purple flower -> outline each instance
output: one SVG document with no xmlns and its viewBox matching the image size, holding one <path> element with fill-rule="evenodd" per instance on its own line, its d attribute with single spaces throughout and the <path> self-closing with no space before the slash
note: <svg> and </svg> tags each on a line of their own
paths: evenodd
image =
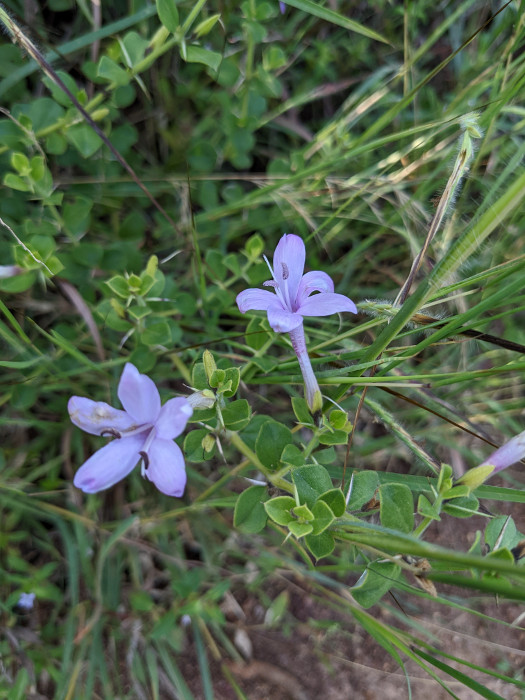
<svg viewBox="0 0 525 700">
<path fill-rule="evenodd" d="M 281 14 L 284 14 L 286 10 L 286 6 L 284 2 L 279 2 L 279 7 Z"/>
<path fill-rule="evenodd" d="M 36 596 L 34 592 L 28 593 L 23 592 L 20 595 L 19 599 L 17 603 L 17 607 L 22 610 L 27 611 L 32 610 Z"/>
<path fill-rule="evenodd" d="M 495 451 L 480 465 L 467 471 L 457 482 L 466 485 L 472 490 L 484 483 L 493 475 L 507 468 L 525 457 L 525 430 L 514 437 Z"/>
<path fill-rule="evenodd" d="M 355 304 L 346 296 L 334 293 L 334 285 L 332 280 L 326 273 L 319 271 L 311 271 L 303 275 L 305 259 L 305 246 L 301 238 L 292 234 L 284 234 L 276 247 L 273 260 L 273 270 L 267 260 L 273 280 L 265 282 L 264 286 L 274 287 L 275 293 L 253 288 L 241 292 L 236 299 L 239 309 L 243 313 L 249 310 L 263 310 L 267 312 L 270 325 L 277 332 L 290 332 L 302 324 L 304 316 L 325 316 L 344 311 L 358 313 Z M 311 296 L 315 291 L 320 293 Z"/>
<path fill-rule="evenodd" d="M 319 387 L 308 356 L 303 327 L 303 316 L 325 316 L 344 311 L 358 313 L 355 304 L 346 296 L 334 293 L 334 285 L 332 280 L 325 272 L 313 271 L 303 274 L 305 259 L 305 245 L 301 238 L 292 234 L 284 234 L 280 240 L 275 250 L 273 261 L 273 269 L 265 257 L 273 279 L 263 284 L 274 288 L 274 292 L 251 288 L 240 293 L 236 300 L 241 313 L 251 310 L 263 310 L 267 312 L 269 323 L 273 330 L 280 333 L 288 331 L 304 377 L 306 398 L 310 408 L 315 413 L 321 409 L 322 402 Z"/>
<path fill-rule="evenodd" d="M 503 470 L 525 457 L 525 430 L 514 437 L 490 455 L 480 466 L 484 467 L 489 465 L 494 467 L 493 474 Z"/>
<path fill-rule="evenodd" d="M 73 423 L 90 434 L 114 437 L 113 441 L 100 449 L 81 466 L 74 478 L 74 485 L 87 493 L 93 493 L 109 488 L 129 474 L 141 458 L 142 462 L 141 473 L 156 485 L 161 492 L 171 496 L 182 496 L 186 482 L 185 464 L 182 452 L 172 440 L 182 433 L 193 410 L 185 398 L 170 399 L 162 408 L 159 393 L 153 381 L 145 375 L 139 373 L 134 364 L 126 363 L 118 387 L 118 396 L 124 410 L 116 409 L 103 402 L 96 402 L 88 398 L 73 396 L 68 403 L 68 410 Z"/>
<path fill-rule="evenodd" d="M 0 265 L 0 279 L 8 278 L 11 277 L 16 276 L 22 273 L 23 269 L 16 265 Z"/>
</svg>

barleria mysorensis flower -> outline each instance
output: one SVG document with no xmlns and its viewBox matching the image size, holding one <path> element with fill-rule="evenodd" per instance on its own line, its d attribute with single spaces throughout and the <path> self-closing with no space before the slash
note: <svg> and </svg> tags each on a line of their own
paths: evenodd
<svg viewBox="0 0 525 700">
<path fill-rule="evenodd" d="M 110 487 L 128 475 L 141 459 L 141 475 L 147 477 L 163 493 L 170 496 L 182 496 L 186 482 L 185 464 L 182 451 L 172 440 L 182 433 L 194 410 L 184 397 L 170 399 L 161 407 L 160 395 L 153 381 L 145 375 L 140 373 L 132 363 L 126 363 L 118 387 L 118 396 L 124 410 L 116 409 L 103 402 L 97 402 L 85 397 L 73 396 L 68 403 L 68 410 L 73 423 L 90 434 L 113 437 L 112 441 L 100 449 L 81 466 L 74 478 L 74 485 L 87 493 L 95 493 Z"/>
<path fill-rule="evenodd" d="M 275 250 L 273 260 L 273 268 L 265 257 L 273 279 L 264 283 L 264 286 L 272 287 L 274 292 L 252 288 L 241 292 L 236 299 L 241 314 L 249 310 L 263 310 L 267 312 L 269 323 L 273 330 L 280 333 L 288 332 L 304 378 L 306 399 L 310 408 L 314 412 L 320 411 L 322 404 L 321 393 L 307 352 L 303 326 L 303 317 L 325 316 L 344 311 L 358 313 L 354 302 L 344 295 L 335 293 L 332 279 L 323 271 L 310 271 L 303 275 L 305 260 L 305 245 L 301 238 L 293 234 L 283 234 Z"/>
<path fill-rule="evenodd" d="M 495 474 L 507 468 L 516 463 L 525 457 L 525 430 L 509 440 L 494 452 L 480 465 L 467 471 L 458 481 L 458 483 L 467 485 L 472 490 L 478 487 Z"/>
</svg>

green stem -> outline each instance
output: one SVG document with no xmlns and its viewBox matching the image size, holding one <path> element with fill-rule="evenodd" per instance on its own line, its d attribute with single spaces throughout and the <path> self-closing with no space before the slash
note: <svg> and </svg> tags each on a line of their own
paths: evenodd
<svg viewBox="0 0 525 700">
<path fill-rule="evenodd" d="M 412 535 L 417 538 L 421 537 L 426 530 L 429 526 L 434 520 L 434 519 L 429 517 L 425 517 L 421 522 L 417 528 L 413 531 Z"/>
<path fill-rule="evenodd" d="M 238 451 L 251 461 L 254 466 L 262 472 L 267 480 L 275 486 L 289 493 L 293 494 L 294 490 L 292 484 L 278 475 L 272 472 L 261 462 L 257 456 L 242 439 L 238 433 L 231 431 L 226 431 L 226 437 L 231 444 L 238 449 Z"/>
<path fill-rule="evenodd" d="M 229 471 L 207 489 L 194 499 L 193 503 L 202 502 L 206 502 L 211 495 L 233 478 L 239 474 L 250 465 L 251 461 L 248 459 L 243 461 L 233 469 Z"/>
<path fill-rule="evenodd" d="M 167 41 L 156 48 L 143 59 L 136 64 L 132 72 L 133 76 L 137 75 L 149 68 L 159 57 L 168 51 L 179 43 L 179 39 L 177 37 L 173 37 L 168 41 Z"/>
<path fill-rule="evenodd" d="M 182 26 L 182 30 L 185 36 L 188 31 L 195 20 L 200 11 L 202 7 L 206 4 L 207 0 L 199 0 L 195 4 L 193 8 L 188 15 Z"/>
<path fill-rule="evenodd" d="M 318 431 L 316 429 L 313 435 L 305 449 L 304 448 L 303 455 L 307 458 L 308 458 L 315 447 L 319 444 L 318 435 L 317 436 Z"/>
</svg>

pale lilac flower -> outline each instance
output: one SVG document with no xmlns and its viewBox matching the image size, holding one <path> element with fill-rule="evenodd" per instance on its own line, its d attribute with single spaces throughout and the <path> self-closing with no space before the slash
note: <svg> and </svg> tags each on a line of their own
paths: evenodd
<svg viewBox="0 0 525 700">
<path fill-rule="evenodd" d="M 489 465 L 494 467 L 493 474 L 503 470 L 525 457 L 525 430 L 514 437 L 491 454 L 480 466 L 487 466 Z"/>
<path fill-rule="evenodd" d="M 281 14 L 284 14 L 286 10 L 286 6 L 284 2 L 279 2 L 279 7 Z"/>
<path fill-rule="evenodd" d="M 20 594 L 19 599 L 17 603 L 17 607 L 22 610 L 27 611 L 31 610 L 33 608 L 35 597 L 36 599 L 36 594 L 32 592 L 30 593 L 24 593 L 24 592 Z"/>
<path fill-rule="evenodd" d="M 249 310 L 263 310 L 267 312 L 269 324 L 275 332 L 289 332 L 305 381 L 306 398 L 311 409 L 317 412 L 321 407 L 321 398 L 319 388 L 307 353 L 303 327 L 303 316 L 325 316 L 344 311 L 358 313 L 355 304 L 346 296 L 334 293 L 334 285 L 332 280 L 326 273 L 319 271 L 310 271 L 303 275 L 305 259 L 305 245 L 301 238 L 292 234 L 284 234 L 274 251 L 273 268 L 265 257 L 273 279 L 263 284 L 273 288 L 274 292 L 252 288 L 241 292 L 236 299 L 241 314 Z"/>
<path fill-rule="evenodd" d="M 458 483 L 467 485 L 472 490 L 478 487 L 495 474 L 507 468 L 525 457 L 525 430 L 514 437 L 491 454 L 483 463 L 476 467 L 467 471 L 458 481 Z"/>
<path fill-rule="evenodd" d="M 25 270 L 16 265 L 0 265 L 0 279 L 8 278 L 11 277 L 16 276 L 20 274 Z"/>
<path fill-rule="evenodd" d="M 91 434 L 116 438 L 100 449 L 81 466 L 74 478 L 74 485 L 87 493 L 93 493 L 109 488 L 129 474 L 140 459 L 142 463 L 141 473 L 156 485 L 161 492 L 171 496 L 182 496 L 186 482 L 184 458 L 180 449 L 172 440 L 182 433 L 193 410 L 185 398 L 169 399 L 162 408 L 159 393 L 153 381 L 145 375 L 141 374 L 133 364 L 127 362 L 122 373 L 118 388 L 118 396 L 124 410 L 116 409 L 103 402 L 96 402 L 88 398 L 74 396 L 69 400 L 68 409 L 72 422 L 83 430 Z"/>
</svg>

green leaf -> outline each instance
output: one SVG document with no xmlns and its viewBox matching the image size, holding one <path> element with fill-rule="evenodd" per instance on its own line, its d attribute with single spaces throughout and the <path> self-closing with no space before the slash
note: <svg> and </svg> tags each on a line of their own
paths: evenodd
<svg viewBox="0 0 525 700">
<path fill-rule="evenodd" d="M 26 177 L 30 175 L 31 171 L 31 167 L 28 159 L 26 155 L 22 153 L 14 152 L 11 156 L 11 166 L 17 171 L 20 176 Z"/>
<path fill-rule="evenodd" d="M 335 518 L 334 514 L 329 506 L 322 500 L 318 500 L 312 508 L 313 520 L 312 524 L 313 526 L 312 534 L 319 535 L 331 525 Z M 297 512 L 296 508 L 295 512 Z"/>
<path fill-rule="evenodd" d="M 157 272 L 158 268 L 158 257 L 155 255 L 151 255 L 148 260 L 146 267 L 142 275 L 146 275 L 154 278 Z"/>
<path fill-rule="evenodd" d="M 231 385 L 228 389 L 221 392 L 225 398 L 230 398 L 234 396 L 237 392 L 240 380 L 240 372 L 239 368 L 235 367 L 230 367 L 225 370 L 225 375 L 224 382 L 225 384 L 229 383 Z"/>
<path fill-rule="evenodd" d="M 245 245 L 245 251 L 247 256 L 249 260 L 254 261 L 258 259 L 263 253 L 265 244 L 263 238 L 258 234 L 253 234 L 247 241 Z"/>
<path fill-rule="evenodd" d="M 342 430 L 335 430 L 332 432 L 326 432 L 319 435 L 319 442 L 324 445 L 329 445 L 346 444 L 348 441 L 348 433 Z"/>
<path fill-rule="evenodd" d="M 70 98 L 58 84 L 57 84 L 47 76 L 43 78 L 43 82 L 50 91 L 54 100 L 64 107 L 71 107 L 72 103 Z M 76 97 L 79 91 L 76 83 L 72 76 L 65 71 L 57 70 L 56 72 L 59 77 L 72 94 Z"/>
<path fill-rule="evenodd" d="M 210 372 L 208 373 L 209 379 L 209 384 L 211 388 L 218 388 L 220 384 L 224 383 L 225 377 L 225 370 L 215 368 Z"/>
<path fill-rule="evenodd" d="M 128 282 L 123 276 L 117 275 L 104 283 L 111 289 L 114 294 L 126 300 L 130 295 Z"/>
<path fill-rule="evenodd" d="M 313 419 L 310 413 L 307 402 L 304 398 L 296 397 L 292 397 L 292 408 L 297 419 L 300 424 L 309 425 L 313 425 L 314 423 Z"/>
<path fill-rule="evenodd" d="M 281 456 L 281 460 L 284 464 L 288 464 L 292 466 L 297 467 L 303 466 L 305 459 L 302 452 L 295 444 L 290 444 L 285 446 Z"/>
<path fill-rule="evenodd" d="M 348 433 L 352 428 L 352 424 L 349 422 L 347 413 L 338 409 L 332 410 L 329 416 L 329 421 L 332 428 L 339 430 L 344 431 Z"/>
<path fill-rule="evenodd" d="M 135 274 L 130 274 L 127 280 L 129 289 L 131 294 L 137 295 L 140 293 L 142 282 L 141 278 Z"/>
<path fill-rule="evenodd" d="M 263 51 L 263 64 L 264 70 L 268 72 L 270 71 L 278 69 L 287 64 L 287 58 L 284 52 L 281 47 L 276 46 L 272 46 Z"/>
<path fill-rule="evenodd" d="M 128 84 L 132 76 L 123 68 L 107 56 L 103 55 L 98 63 L 97 76 L 106 80 L 118 86 L 123 86 Z"/>
<path fill-rule="evenodd" d="M 69 127 L 66 132 L 66 137 L 71 144 L 76 148 L 83 157 L 87 159 L 94 155 L 103 143 L 101 139 L 88 124 L 82 123 Z"/>
<path fill-rule="evenodd" d="M 311 0 L 286 0 L 286 4 L 308 13 L 319 18 L 327 21 L 359 34 L 384 43 L 389 43 L 387 39 L 374 31 L 328 8 L 324 7 L 318 3 Z"/>
<path fill-rule="evenodd" d="M 145 329 L 140 337 L 142 343 L 147 346 L 156 346 L 158 345 L 168 347 L 172 346 L 172 335 L 170 326 L 167 321 L 163 320 L 153 323 Z"/>
<path fill-rule="evenodd" d="M 28 289 L 32 286 L 35 280 L 35 272 L 29 272 L 27 273 L 23 273 L 11 278 L 0 279 L 0 290 L 12 293 L 19 293 Z"/>
<path fill-rule="evenodd" d="M 294 470 L 292 473 L 292 479 L 296 488 L 299 502 L 306 503 L 309 507 L 313 507 L 320 495 L 332 489 L 333 485 L 328 471 L 320 465 L 308 465 Z"/>
<path fill-rule="evenodd" d="M 365 608 L 369 608 L 381 599 L 390 589 L 398 579 L 400 575 L 400 567 L 392 562 L 384 561 L 377 561 L 370 564 L 355 585 L 349 589 L 356 602 Z"/>
<path fill-rule="evenodd" d="M 167 30 L 173 33 L 176 31 L 179 25 L 179 15 L 175 0 L 156 0 L 157 13 L 161 22 Z"/>
<path fill-rule="evenodd" d="M 296 505 L 293 510 L 293 514 L 299 519 L 309 521 L 313 520 L 314 516 L 306 504 L 302 504 L 298 506 Z"/>
<path fill-rule="evenodd" d="M 495 550 L 487 554 L 487 560 L 495 558 L 501 560 L 506 561 L 510 564 L 513 564 L 515 560 L 513 554 L 509 549 L 503 547 Z M 492 576 L 494 575 L 486 572 L 485 576 Z"/>
<path fill-rule="evenodd" d="M 227 404 L 222 410 L 222 418 L 227 429 L 234 431 L 239 431 L 245 428 L 249 423 L 251 419 L 251 407 L 246 399 L 240 399 Z"/>
<path fill-rule="evenodd" d="M 127 308 L 128 315 L 132 318 L 136 320 L 140 320 L 144 318 L 152 313 L 152 309 L 147 306 L 134 305 Z"/>
<path fill-rule="evenodd" d="M 313 525 L 310 523 L 303 523 L 295 520 L 287 524 L 291 533 L 298 539 L 307 535 L 311 533 L 313 529 Z"/>
<path fill-rule="evenodd" d="M 65 203 L 62 210 L 62 216 L 64 221 L 64 225 L 69 233 L 74 236 L 79 236 L 88 230 L 90 222 L 90 213 L 93 206 L 93 200 L 83 196 L 77 196 L 71 201 Z M 103 253 L 103 251 L 99 245 L 93 246 L 97 252 L 97 256 L 93 261 L 93 266 L 99 263 Z M 85 253 L 85 244 L 83 240 L 83 245 L 76 250 L 82 251 L 82 257 Z M 84 259 L 82 264 L 86 264 Z"/>
<path fill-rule="evenodd" d="M 267 519 L 267 514 L 264 507 L 264 503 L 268 498 L 268 492 L 266 487 L 254 485 L 242 492 L 239 496 L 236 502 L 234 512 L 234 527 L 235 527 L 246 533 L 257 533 L 264 529 Z"/>
<path fill-rule="evenodd" d="M 9 172 L 4 175 L 3 182 L 4 186 L 14 190 L 23 192 L 27 192 L 31 190 L 31 186 L 23 179 L 19 176 L 14 173 Z"/>
<path fill-rule="evenodd" d="M 346 507 L 344 495 L 340 488 L 335 489 L 331 489 L 322 494 L 319 498 L 320 501 L 324 501 L 330 508 L 333 513 L 336 517 L 340 517 L 344 514 Z"/>
<path fill-rule="evenodd" d="M 250 320 L 246 328 L 245 339 L 247 346 L 254 350 L 260 350 L 271 336 L 265 329 L 261 319 L 253 316 Z"/>
<path fill-rule="evenodd" d="M 133 611 L 140 612 L 148 612 L 152 610 L 155 606 L 150 594 L 142 590 L 133 591 L 130 595 L 130 603 Z"/>
<path fill-rule="evenodd" d="M 470 491 L 469 487 L 465 485 L 458 485 L 452 487 L 449 489 L 442 492 L 443 499 L 451 499 L 468 496 Z"/>
<path fill-rule="evenodd" d="M 36 252 L 37 256 L 47 261 L 47 259 L 54 253 L 56 246 L 56 242 L 52 236 L 41 233 L 33 236 L 30 241 L 31 248 Z"/>
<path fill-rule="evenodd" d="M 190 167 L 193 171 L 200 172 L 212 172 L 217 162 L 217 153 L 213 146 L 208 141 L 202 140 L 194 141 L 186 152 L 186 157 Z"/>
<path fill-rule="evenodd" d="M 267 20 L 276 15 L 276 8 L 274 2 L 261 1 L 259 0 L 255 5 L 255 16 L 257 20 L 263 21 Z M 243 11 L 245 3 L 242 3 Z"/>
<path fill-rule="evenodd" d="M 288 590 L 283 590 L 273 601 L 266 611 L 264 619 L 265 627 L 275 625 L 281 620 L 288 606 L 290 597 Z"/>
<path fill-rule="evenodd" d="M 7 119 L 2 119 L 0 122 L 0 142 L 5 146 L 11 148 L 20 147 L 22 143 L 24 143 L 26 136 L 20 127 Z M 5 48 L 5 44 L 4 46 L 1 48 Z"/>
<path fill-rule="evenodd" d="M 420 494 L 418 500 L 417 511 L 421 516 L 440 521 L 440 513 L 439 508 L 428 500 L 424 494 Z"/>
<path fill-rule="evenodd" d="M 185 437 L 183 449 L 186 459 L 191 462 L 199 463 L 207 460 L 213 455 L 214 449 L 210 452 L 206 451 L 207 443 L 206 439 L 209 434 L 209 431 L 205 429 L 197 429 L 189 432 Z"/>
<path fill-rule="evenodd" d="M 214 14 L 199 23 L 196 27 L 194 31 L 196 36 L 199 38 L 208 34 L 215 25 L 222 15 L 218 14 Z"/>
<path fill-rule="evenodd" d="M 509 516 L 502 515 L 494 518 L 487 524 L 485 531 L 485 541 L 491 550 L 502 548 L 506 548 L 510 549 L 516 545 L 523 538 L 517 530 L 513 519 Z"/>
<path fill-rule="evenodd" d="M 66 151 L 68 146 L 67 141 L 62 134 L 52 133 L 45 140 L 45 151 L 53 155 L 62 155 Z"/>
<path fill-rule="evenodd" d="M 241 270 L 241 266 L 242 262 L 240 256 L 234 253 L 230 253 L 224 257 L 224 263 L 229 270 L 235 275 L 239 276 L 242 274 Z"/>
<path fill-rule="evenodd" d="M 181 50 L 181 56 L 187 63 L 200 63 L 206 65 L 215 71 L 217 71 L 220 65 L 223 56 L 220 53 L 205 49 L 199 46 L 189 45 L 186 49 L 185 55 L 183 55 Z"/>
<path fill-rule="evenodd" d="M 282 452 L 287 445 L 292 443 L 292 434 L 289 428 L 271 418 L 262 425 L 256 440 L 255 449 L 257 456 L 266 467 L 272 469 L 277 469 L 280 463 Z"/>
<path fill-rule="evenodd" d="M 444 512 L 455 517 L 467 518 L 478 512 L 479 502 L 475 496 L 471 495 L 468 497 L 455 499 L 451 502 L 443 504 L 443 512 Z"/>
<path fill-rule="evenodd" d="M 149 45 L 149 41 L 135 31 L 131 31 L 126 34 L 122 40 L 122 44 L 129 59 L 130 68 L 132 68 L 143 59 L 145 52 Z"/>
<path fill-rule="evenodd" d="M 318 560 L 331 554 L 335 547 L 335 542 L 332 533 L 328 531 L 325 531 L 318 535 L 312 534 L 306 536 L 305 543 L 312 555 Z"/>
<path fill-rule="evenodd" d="M 442 464 L 438 479 L 437 486 L 437 490 L 439 494 L 444 490 L 448 490 L 452 486 L 453 480 L 453 470 L 451 466 L 447 464 Z"/>
<path fill-rule="evenodd" d="M 292 497 L 286 496 L 279 496 L 264 503 L 264 507 L 269 517 L 277 523 L 277 524 L 285 526 L 295 520 L 291 512 L 296 505 L 295 501 Z"/>
<path fill-rule="evenodd" d="M 406 533 L 411 532 L 414 526 L 414 506 L 412 493 L 409 487 L 403 484 L 384 484 L 379 488 L 380 496 L 380 514 L 381 524 L 385 527 L 398 530 Z"/>
<path fill-rule="evenodd" d="M 199 391 L 209 388 L 207 377 L 203 362 L 198 362 L 193 365 L 192 371 L 192 387 Z"/>
</svg>

